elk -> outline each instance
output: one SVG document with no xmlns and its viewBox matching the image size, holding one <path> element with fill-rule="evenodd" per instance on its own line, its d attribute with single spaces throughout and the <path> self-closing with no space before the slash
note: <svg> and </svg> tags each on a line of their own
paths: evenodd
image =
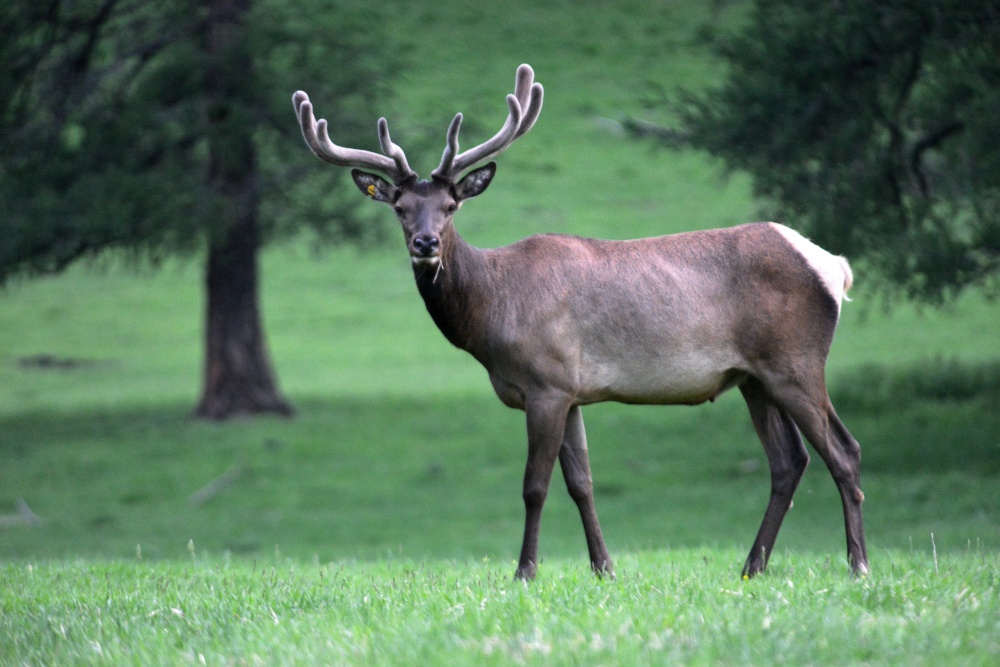
<svg viewBox="0 0 1000 667">
<path fill-rule="evenodd" d="M 598 576 L 615 574 L 598 520 L 581 406 L 606 401 L 639 404 L 701 404 L 736 386 L 741 391 L 770 464 L 771 490 L 765 514 L 742 571 L 745 579 L 765 570 L 781 524 L 809 460 L 802 434 L 826 463 L 842 497 L 849 564 L 858 576 L 869 572 L 861 510 L 860 447 L 839 419 L 826 392 L 825 363 L 852 274 L 846 259 L 828 253 L 787 227 L 768 222 L 619 242 L 553 234 L 537 235 L 495 250 L 472 247 L 455 229 L 453 218 L 463 201 L 484 193 L 496 173 L 494 158 L 532 128 L 542 108 L 543 89 L 528 65 L 517 69 L 514 95 L 507 95 L 508 117 L 500 130 L 486 142 L 460 153 L 458 143 L 462 113 L 451 122 L 442 159 L 427 181 L 410 169 L 403 150 L 391 141 L 385 117 L 377 122 L 382 154 L 337 146 L 329 138 L 326 120 L 316 120 L 307 93 L 295 92 L 293 102 L 306 144 L 319 159 L 352 169 L 352 178 L 363 194 L 392 207 L 402 226 L 418 290 L 434 323 L 451 343 L 468 352 L 485 367 L 500 401 L 527 414 L 528 453 L 523 482 L 525 528 L 515 578 L 532 580 L 536 574 L 540 520 L 557 457 L 570 495 L 580 511 L 592 568 Z"/>
</svg>

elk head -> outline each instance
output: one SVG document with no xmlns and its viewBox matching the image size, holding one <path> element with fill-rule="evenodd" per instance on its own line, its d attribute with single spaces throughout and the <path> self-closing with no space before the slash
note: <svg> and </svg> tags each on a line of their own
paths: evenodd
<svg viewBox="0 0 1000 667">
<path fill-rule="evenodd" d="M 294 93 L 293 100 L 305 141 L 317 157 L 333 164 L 352 167 L 352 178 L 363 194 L 392 207 L 402 225 L 411 261 L 415 267 L 439 269 L 453 232 L 453 216 L 464 200 L 478 195 L 485 191 L 496 172 L 496 162 L 468 171 L 477 164 L 497 156 L 534 125 L 542 108 L 543 90 L 541 84 L 534 82 L 534 73 L 530 66 L 523 64 L 517 70 L 514 94 L 507 95 L 509 114 L 501 130 L 484 143 L 459 154 L 458 137 L 463 117 L 461 113 L 456 114 L 447 131 L 447 143 L 440 163 L 428 180 L 421 180 L 409 166 L 403 150 L 391 141 L 386 118 L 378 119 L 378 133 L 382 154 L 337 146 L 329 139 L 326 119 L 316 120 L 307 94 L 301 91 Z"/>
</svg>

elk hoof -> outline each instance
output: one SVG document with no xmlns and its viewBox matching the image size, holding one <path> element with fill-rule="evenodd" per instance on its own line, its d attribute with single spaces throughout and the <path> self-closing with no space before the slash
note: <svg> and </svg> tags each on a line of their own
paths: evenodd
<svg viewBox="0 0 1000 667">
<path fill-rule="evenodd" d="M 752 560 L 748 560 L 742 571 L 742 580 L 748 580 L 763 572 L 764 572 L 766 566 L 762 563 L 754 562 Z"/>
<path fill-rule="evenodd" d="M 614 581 L 616 578 L 612 562 L 606 562 L 602 564 L 592 563 L 592 569 L 595 575 L 599 578 L 607 578 Z"/>
<path fill-rule="evenodd" d="M 514 578 L 515 580 L 529 582 L 535 579 L 536 573 L 536 568 L 533 563 L 529 563 L 518 567 L 515 573 Z"/>
</svg>

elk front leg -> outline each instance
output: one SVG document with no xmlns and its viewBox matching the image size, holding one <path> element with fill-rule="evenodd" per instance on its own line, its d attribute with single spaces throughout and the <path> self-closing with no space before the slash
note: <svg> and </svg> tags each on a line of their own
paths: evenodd
<svg viewBox="0 0 1000 667">
<path fill-rule="evenodd" d="M 559 459 L 565 481 L 570 495 L 576 503 L 580 513 L 588 546 L 591 565 L 595 573 L 599 576 L 607 575 L 614 578 L 614 569 L 600 528 L 593 496 L 593 485 L 582 413 L 579 406 L 572 406 L 568 412 L 562 446 L 559 452 Z"/>
<path fill-rule="evenodd" d="M 522 546 L 515 578 L 522 580 L 532 580 L 536 575 L 537 559 L 541 514 L 548 491 L 555 462 L 561 447 L 570 403 L 565 397 L 548 396 L 530 399 L 525 406 L 527 418 L 528 442 L 528 455 L 523 484 L 523 497 L 525 508 L 525 525 Z"/>
</svg>

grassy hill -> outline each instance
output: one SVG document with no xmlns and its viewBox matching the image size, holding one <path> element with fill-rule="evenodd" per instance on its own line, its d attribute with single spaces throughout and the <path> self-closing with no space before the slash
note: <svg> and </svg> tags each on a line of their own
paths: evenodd
<svg viewBox="0 0 1000 667">
<path fill-rule="evenodd" d="M 394 241 L 383 248 L 313 250 L 306 238 L 266 252 L 262 301 L 279 382 L 300 411 L 298 417 L 209 424 L 190 421 L 200 373 L 202 299 L 198 263 L 172 262 L 158 272 L 132 273 L 109 262 L 7 287 L 0 295 L 0 512 L 0 561 L 16 564 L 54 559 L 188 560 L 192 544 L 204 558 L 306 562 L 400 561 L 451 559 L 508 564 L 517 554 L 523 513 L 519 494 L 525 449 L 523 415 L 506 409 L 492 395 L 484 370 L 440 336 L 420 303 L 401 242 L 387 209 L 379 220 Z M 464 207 L 458 224 L 473 244 L 495 247 L 541 231 L 624 238 L 733 224 L 757 218 L 746 177 L 723 178 L 720 165 L 699 154 L 662 151 L 620 135 L 615 118 L 644 112 L 657 86 L 698 85 L 720 74 L 701 46 L 716 28 L 738 18 L 739 3 L 643 2 L 464 3 L 457 0 L 434 3 L 385 2 L 381 19 L 407 48 L 414 66 L 399 79 L 396 103 L 384 112 L 415 169 L 425 174 L 437 163 L 452 113 L 464 111 L 463 143 L 469 146 L 499 128 L 517 64 L 528 61 L 546 88 L 545 107 L 536 128 L 501 157 L 498 176 L 487 194 Z M 860 271 L 828 364 L 835 403 L 865 450 L 866 527 L 876 576 L 932 554 L 994 557 L 1000 545 L 1000 415 L 997 411 L 1000 307 L 972 293 L 942 312 L 902 304 L 887 312 L 872 294 L 875 278 Z M 688 409 L 597 405 L 585 410 L 601 520 L 613 557 L 635 564 L 638 554 L 683 548 L 712 550 L 712 567 L 735 579 L 763 512 L 769 487 L 766 462 L 737 392 L 711 405 Z M 778 582 L 794 576 L 796 558 L 844 558 L 840 499 L 816 456 L 781 534 L 772 564 Z M 543 521 L 541 553 L 562 568 L 585 565 L 586 550 L 578 519 L 557 475 Z M 230 484 L 199 505 L 194 494 L 227 472 Z M 22 498 L 42 523 L 25 527 L 15 519 Z M 666 567 L 667 556 L 638 559 L 640 571 Z M 289 73 L 289 91 L 310 86 Z"/>
<path fill-rule="evenodd" d="M 62 276 L 13 285 L 0 298 L 0 445 L 9 463 L 0 474 L 0 510 L 12 511 L 20 497 L 49 521 L 43 530 L 9 531 L 0 545 L 2 556 L 129 553 L 141 541 L 165 555 L 182 551 L 189 537 L 204 535 L 208 549 L 253 551 L 279 545 L 290 554 L 319 551 L 326 557 L 380 553 L 403 546 L 411 555 L 510 554 L 517 546 L 520 517 L 519 483 L 524 447 L 522 417 L 495 401 L 482 368 L 439 336 L 415 292 L 405 253 L 395 231 L 385 248 L 312 250 L 306 242 L 273 247 L 265 255 L 263 303 L 273 354 L 283 387 L 301 410 L 297 420 L 208 425 L 189 422 L 200 370 L 201 293 L 196 262 L 170 264 L 158 273 L 130 273 L 113 265 L 75 268 Z M 623 238 L 735 223 L 754 218 L 746 178 L 722 179 L 720 167 L 699 154 L 658 151 L 615 133 L 613 120 L 621 113 L 641 113 L 651 85 L 696 84 L 718 74 L 700 46 L 715 22 L 730 20 L 733 9 L 712 14 L 702 3 L 621 3 L 599 9 L 568 1 L 536 9 L 531 2 L 493 7 L 397 3 L 389 27 L 409 46 L 414 66 L 400 79 L 396 108 L 387 110 L 397 143 L 411 148 L 411 162 L 426 173 L 436 162 L 452 112 L 467 113 L 466 143 L 496 131 L 518 62 L 531 62 L 546 88 L 546 104 L 537 127 L 501 158 L 499 175 L 487 195 L 463 208 L 458 225 L 472 243 L 492 247 L 544 230 Z M 872 541 L 927 546 L 936 514 L 938 539 L 1000 544 L 995 494 L 978 492 L 995 483 L 1000 457 L 1000 423 L 988 405 L 994 384 L 982 380 L 955 400 L 892 400 L 891 377 L 906 387 L 936 372 L 958 377 L 995 360 L 1000 309 L 972 293 L 947 310 L 922 312 L 906 303 L 884 312 L 861 274 L 829 361 L 834 394 L 879 396 L 842 416 L 864 445 Z M 602 512 L 610 538 L 622 547 L 750 542 L 768 490 L 766 464 L 737 394 L 708 407 L 680 408 L 593 406 L 587 413 Z M 780 543 L 840 551 L 842 535 L 833 486 L 821 465 L 812 467 Z M 554 498 L 543 538 L 545 552 L 584 549 L 570 504 Z M 187 495 L 234 465 L 246 470 L 243 480 L 211 505 L 194 512 L 183 503 Z M 891 509 L 877 500 L 918 487 L 918 506 Z M 972 506 L 942 510 L 955 496 L 954 486 Z M 396 226 L 386 210 L 377 224 Z M 897 464 L 918 478 L 896 475 Z M 503 524 L 499 532 L 481 513 Z M 798 528 L 794 514 L 808 515 Z"/>
</svg>

